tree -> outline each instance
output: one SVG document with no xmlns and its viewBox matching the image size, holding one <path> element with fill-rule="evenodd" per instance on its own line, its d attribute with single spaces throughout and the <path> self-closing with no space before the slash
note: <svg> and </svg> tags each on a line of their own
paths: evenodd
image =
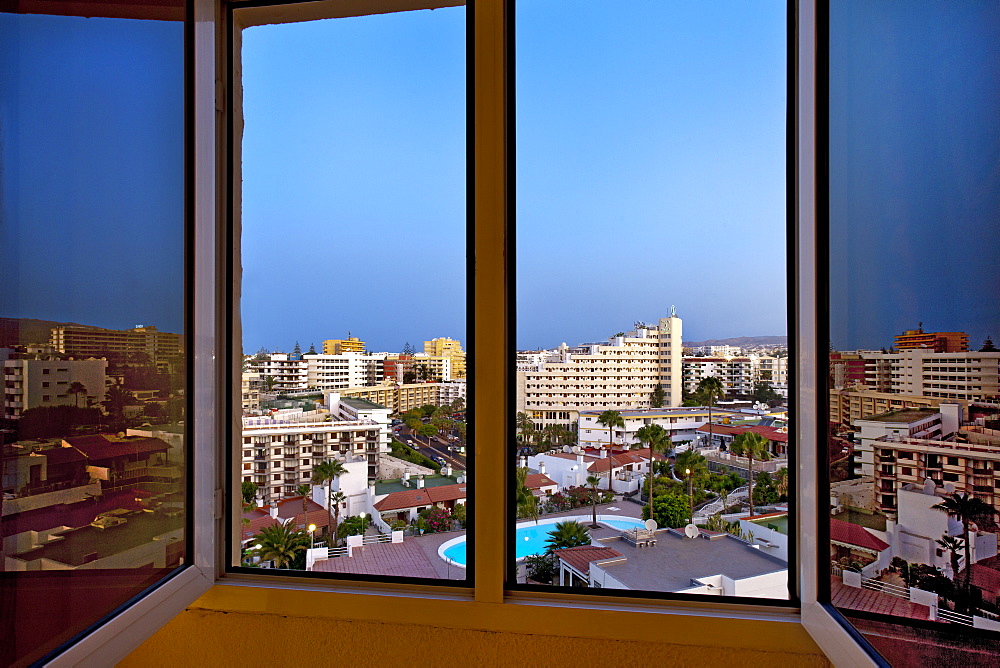
<svg viewBox="0 0 1000 668">
<path fill-rule="evenodd" d="M 625 424 L 620 412 L 613 410 L 606 410 L 597 417 L 597 422 L 605 426 L 609 429 L 609 448 L 608 455 L 610 459 L 613 444 L 614 428 L 624 428 Z M 609 491 L 614 492 L 613 485 L 613 467 L 609 458 L 608 480 L 609 486 Z"/>
<path fill-rule="evenodd" d="M 264 386 L 267 393 L 271 393 L 277 381 L 275 377 L 270 375 L 266 375 L 263 379 Z"/>
<path fill-rule="evenodd" d="M 339 523 L 339 515 L 341 506 L 347 499 L 346 495 L 340 491 L 336 491 L 329 499 L 329 503 L 333 506 L 334 522 L 335 525 Z M 328 531 L 331 536 L 335 535 L 331 527 L 328 527 Z"/>
<path fill-rule="evenodd" d="M 771 401 L 781 399 L 780 395 L 772 389 L 771 383 L 766 380 L 763 380 L 754 382 L 754 387 L 751 393 L 751 399 L 757 402 L 766 403 Z"/>
<path fill-rule="evenodd" d="M 597 499 L 597 487 L 600 481 L 599 477 L 593 475 L 587 476 L 586 483 L 591 487 L 592 505 L 592 523 L 591 528 L 598 528 L 596 511 Z"/>
<path fill-rule="evenodd" d="M 434 436 L 438 435 L 438 427 L 431 424 L 423 424 L 417 428 L 417 434 L 427 439 L 429 444 L 429 439 Z"/>
<path fill-rule="evenodd" d="M 67 393 L 74 395 L 75 401 L 75 406 L 79 409 L 79 395 L 82 394 L 87 397 L 87 389 L 83 384 L 77 381 L 73 381 L 67 389 Z"/>
<path fill-rule="evenodd" d="M 686 483 L 690 477 L 692 487 L 701 490 L 707 486 L 710 476 L 706 458 L 693 449 L 689 449 L 676 456 L 674 467 L 677 476 L 682 478 Z M 690 474 L 686 473 L 690 470 Z"/>
<path fill-rule="evenodd" d="M 311 490 L 311 485 L 303 483 L 297 486 L 296 491 L 302 498 L 303 525 L 307 526 L 308 524 L 306 520 L 308 509 L 308 501 Z"/>
<path fill-rule="evenodd" d="M 663 407 L 665 399 L 665 393 L 661 384 L 657 383 L 655 388 L 650 396 L 650 405 L 654 408 L 659 408 Z"/>
<path fill-rule="evenodd" d="M 301 356 L 301 350 L 300 345 L 298 341 L 296 341 L 293 349 L 292 354 L 296 356 Z"/>
<path fill-rule="evenodd" d="M 418 428 L 423 425 L 422 419 L 414 413 L 408 413 L 403 416 L 403 423 L 410 429 L 411 433 L 416 434 Z"/>
<path fill-rule="evenodd" d="M 334 481 L 342 475 L 348 472 L 340 461 L 334 460 L 326 460 L 314 466 L 311 482 L 315 485 L 326 485 L 328 498 L 328 531 L 330 536 L 336 536 L 337 524 L 334 520 L 333 491 L 332 485 Z"/>
<path fill-rule="evenodd" d="M 959 576 L 960 568 L 959 551 L 964 548 L 965 540 L 959 537 L 953 537 L 946 534 L 935 541 L 938 545 L 950 552 L 950 559 L 953 575 L 953 579 L 957 580 Z"/>
<path fill-rule="evenodd" d="M 244 504 L 253 504 L 256 498 L 258 490 L 258 486 L 252 481 L 242 481 L 241 492 Z"/>
<path fill-rule="evenodd" d="M 413 346 L 407 341 L 402 348 L 401 355 L 408 357 L 415 355 L 415 350 Z"/>
<path fill-rule="evenodd" d="M 365 513 L 357 516 L 353 516 L 345 518 L 344 522 L 337 527 L 336 537 L 342 539 L 352 535 L 364 535 L 368 525 L 368 519 Z"/>
<path fill-rule="evenodd" d="M 516 471 L 516 486 L 515 501 L 517 512 L 517 516 L 520 518 L 526 517 L 538 521 L 539 513 L 537 498 L 526 485 L 526 478 L 528 474 L 528 467 L 519 467 Z"/>
<path fill-rule="evenodd" d="M 650 513 L 652 513 L 653 489 L 653 483 L 654 477 L 653 470 L 654 452 L 663 452 L 670 448 L 671 442 L 669 432 L 659 424 L 652 423 L 639 428 L 636 433 L 636 439 L 650 449 L 649 458 L 649 473 L 647 477 L 649 481 L 649 493 Z"/>
<path fill-rule="evenodd" d="M 684 526 L 688 523 L 689 503 L 685 496 L 674 492 L 656 496 L 652 505 L 653 517 L 659 526 L 675 528 Z M 650 506 L 643 506 L 643 519 L 650 519 Z"/>
<path fill-rule="evenodd" d="M 767 461 L 771 459 L 767 439 L 758 433 L 751 431 L 746 431 L 735 438 L 731 444 L 730 451 L 734 454 L 748 459 L 749 492 L 748 497 L 750 508 L 750 515 L 754 515 L 753 486 L 754 479 L 753 472 L 753 461 Z"/>
<path fill-rule="evenodd" d="M 947 497 L 941 502 L 931 507 L 947 513 L 949 517 L 956 517 L 962 523 L 965 555 L 965 568 L 964 587 L 967 597 L 971 594 L 971 550 L 969 542 L 969 536 L 972 522 L 992 521 L 992 516 L 998 512 L 990 505 L 985 502 L 966 493 L 956 492 Z"/>
<path fill-rule="evenodd" d="M 266 527 L 256 534 L 254 538 L 257 544 L 253 553 L 262 560 L 274 562 L 275 568 L 282 568 L 289 564 L 299 552 L 307 549 L 309 542 L 309 536 L 304 532 L 292 529 L 289 521 L 282 524 Z"/>
<path fill-rule="evenodd" d="M 557 559 L 550 553 L 546 553 L 541 555 L 528 555 L 524 561 L 527 576 L 538 582 L 549 584 L 553 582 L 555 575 L 558 571 Z"/>
<path fill-rule="evenodd" d="M 307 354 L 313 355 L 317 354 L 314 343 L 311 343 L 308 351 Z"/>
<path fill-rule="evenodd" d="M 704 378 L 698 384 L 697 391 L 705 397 L 707 401 L 709 412 L 709 417 L 708 421 L 709 427 L 709 447 L 712 446 L 714 438 L 712 418 L 712 408 L 715 401 L 719 398 L 725 396 L 725 389 L 722 382 L 717 378 L 713 376 Z"/>
<path fill-rule="evenodd" d="M 418 409 L 422 416 L 423 417 L 430 418 L 435 412 L 439 410 L 438 406 L 434 404 L 425 404 Z"/>
<path fill-rule="evenodd" d="M 467 509 L 464 503 L 456 503 L 452 511 L 452 517 L 459 524 L 461 528 L 466 528 L 467 520 Z"/>
<path fill-rule="evenodd" d="M 125 431 L 127 424 L 125 416 L 125 406 L 134 405 L 137 401 L 132 393 L 125 389 L 122 383 L 118 382 L 110 386 L 107 391 L 105 400 L 101 402 L 108 414 L 110 423 L 111 430 L 115 432 Z"/>
<path fill-rule="evenodd" d="M 757 475 L 756 482 L 753 492 L 753 501 L 759 505 L 766 505 L 774 503 L 778 501 L 779 495 L 773 483 L 772 477 L 768 472 L 764 471 Z"/>
<path fill-rule="evenodd" d="M 576 521 L 556 522 L 554 530 L 548 533 L 549 538 L 546 541 L 546 547 L 548 552 L 552 552 L 556 550 L 588 545 L 591 545 L 591 538 L 587 529 Z"/>
<path fill-rule="evenodd" d="M 530 443 L 536 431 L 533 423 L 524 412 L 518 412 L 516 415 L 516 428 L 521 439 L 524 442 Z"/>
</svg>

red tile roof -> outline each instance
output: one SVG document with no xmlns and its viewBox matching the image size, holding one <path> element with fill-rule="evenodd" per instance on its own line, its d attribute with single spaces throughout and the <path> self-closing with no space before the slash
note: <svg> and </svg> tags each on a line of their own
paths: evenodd
<svg viewBox="0 0 1000 668">
<path fill-rule="evenodd" d="M 718 435 L 728 435 L 737 436 L 748 431 L 750 431 L 760 434 L 770 441 L 781 442 L 788 443 L 788 434 L 777 428 L 757 425 L 748 427 L 743 425 L 738 426 L 719 424 L 711 424 L 711 433 Z M 703 433 L 710 433 L 709 425 L 706 424 L 699 427 L 697 431 Z"/>
<path fill-rule="evenodd" d="M 45 455 L 47 459 L 47 466 L 59 465 L 76 462 L 82 462 L 87 458 L 84 454 L 75 448 L 71 447 L 61 447 L 41 451 L 39 454 Z"/>
<path fill-rule="evenodd" d="M 634 450 L 615 455 L 598 460 L 588 467 L 588 471 L 598 473 L 607 472 L 613 461 L 615 469 L 631 464 L 642 464 L 649 460 L 649 448 L 642 449 Z M 658 461 L 666 461 L 666 457 L 659 453 L 654 453 L 654 459 Z"/>
<path fill-rule="evenodd" d="M 293 524 L 297 526 L 302 525 L 315 524 L 319 527 L 326 527 L 329 523 L 329 515 L 324 507 L 308 498 L 306 502 L 306 512 L 307 520 L 303 522 L 302 496 L 296 496 L 279 500 L 276 504 L 278 521 L 294 520 Z M 263 508 L 268 511 L 271 507 L 267 506 Z"/>
<path fill-rule="evenodd" d="M 243 540 L 247 540 L 253 537 L 263 529 L 270 526 L 274 526 L 280 524 L 278 520 L 270 516 L 268 512 L 261 508 L 253 508 L 242 513 L 242 517 L 250 520 L 250 524 L 242 523 L 242 532 Z"/>
<path fill-rule="evenodd" d="M 128 456 L 135 456 L 159 452 L 167 452 L 169 445 L 160 439 L 143 437 L 130 437 L 122 439 L 106 434 L 93 435 L 65 438 L 64 442 L 76 448 L 90 459 L 96 461 Z"/>
<path fill-rule="evenodd" d="M 611 548 L 588 545 L 557 550 L 553 551 L 554 555 L 578 571 L 584 574 L 589 574 L 591 562 L 605 561 L 624 557 L 623 554 Z"/>
<path fill-rule="evenodd" d="M 1000 593 L 1000 556 L 993 556 L 972 564 L 971 571 L 971 584 L 983 591 L 995 595 Z"/>
<path fill-rule="evenodd" d="M 525 486 L 529 489 L 539 489 L 543 487 L 555 486 L 557 483 L 544 474 L 527 474 L 525 481 Z"/>
<path fill-rule="evenodd" d="M 399 510 L 431 505 L 439 502 L 464 500 L 467 495 L 467 484 L 455 484 L 426 488 L 421 488 L 390 493 L 385 498 L 374 504 L 374 508 L 379 511 Z"/>
<path fill-rule="evenodd" d="M 877 552 L 881 552 L 888 548 L 888 544 L 870 533 L 858 525 L 831 518 L 830 523 L 830 541 Z"/>
</svg>

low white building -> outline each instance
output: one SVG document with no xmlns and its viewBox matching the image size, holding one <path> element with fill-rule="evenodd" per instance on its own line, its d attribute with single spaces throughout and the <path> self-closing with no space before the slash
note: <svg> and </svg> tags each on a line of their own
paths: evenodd
<svg viewBox="0 0 1000 668">
<path fill-rule="evenodd" d="M 616 428 L 609 435 L 609 429 L 598 421 L 602 411 L 584 411 L 580 413 L 577 425 L 578 444 L 585 447 L 599 447 L 606 446 L 611 442 L 628 447 L 637 447 L 642 445 L 635 436 L 639 429 L 650 424 L 658 424 L 668 431 L 672 442 L 697 440 L 697 429 L 708 422 L 710 410 L 706 407 L 680 407 L 678 408 L 649 408 L 619 411 L 625 426 Z M 712 421 L 718 421 L 726 418 L 743 419 L 747 416 L 738 411 L 713 408 L 711 412 Z"/>
</svg>

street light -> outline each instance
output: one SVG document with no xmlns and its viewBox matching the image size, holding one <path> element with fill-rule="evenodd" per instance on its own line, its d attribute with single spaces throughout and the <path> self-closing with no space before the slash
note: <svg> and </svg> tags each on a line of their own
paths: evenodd
<svg viewBox="0 0 1000 668">
<path fill-rule="evenodd" d="M 689 495 L 689 503 L 690 521 L 693 525 L 693 491 L 692 487 L 693 483 L 691 475 L 691 471 L 689 468 L 685 468 L 685 473 L 688 479 Z"/>
<path fill-rule="evenodd" d="M 308 529 L 311 539 L 311 548 L 315 548 L 314 541 L 314 533 L 317 527 L 315 524 L 309 524 Z"/>
</svg>

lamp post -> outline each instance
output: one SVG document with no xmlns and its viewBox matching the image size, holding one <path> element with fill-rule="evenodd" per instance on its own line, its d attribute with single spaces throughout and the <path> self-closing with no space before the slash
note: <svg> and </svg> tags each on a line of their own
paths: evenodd
<svg viewBox="0 0 1000 668">
<path fill-rule="evenodd" d="M 688 486 L 690 522 L 693 524 L 693 489 L 692 487 L 693 483 L 691 475 L 691 471 L 689 468 L 685 468 L 685 473 L 688 479 Z"/>
<path fill-rule="evenodd" d="M 315 524 L 308 524 L 308 530 L 310 534 L 311 542 L 311 548 L 315 548 L 314 539 L 314 533 L 317 527 Z"/>
</svg>

